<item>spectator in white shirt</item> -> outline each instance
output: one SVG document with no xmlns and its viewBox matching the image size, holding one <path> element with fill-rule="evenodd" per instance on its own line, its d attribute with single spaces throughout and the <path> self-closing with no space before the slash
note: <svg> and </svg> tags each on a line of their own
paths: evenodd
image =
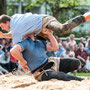
<svg viewBox="0 0 90 90">
<path fill-rule="evenodd" d="M 61 53 L 61 57 L 67 58 L 70 57 L 74 57 L 76 55 L 74 54 L 70 51 L 70 48 L 67 48 L 66 51 Z"/>
<path fill-rule="evenodd" d="M 74 41 L 75 36 L 76 35 L 72 34 L 70 36 L 70 44 L 74 46 L 76 43 L 75 39 Z"/>
</svg>

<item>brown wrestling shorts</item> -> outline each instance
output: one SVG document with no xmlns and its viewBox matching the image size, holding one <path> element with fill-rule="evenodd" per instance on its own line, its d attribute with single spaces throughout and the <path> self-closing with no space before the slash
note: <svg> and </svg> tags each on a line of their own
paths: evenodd
<svg viewBox="0 0 90 90">
<path fill-rule="evenodd" d="M 42 29 L 46 28 L 46 27 L 49 23 L 53 21 L 57 21 L 56 18 L 55 18 L 52 16 L 42 15 L 43 17 L 43 24 Z"/>
</svg>

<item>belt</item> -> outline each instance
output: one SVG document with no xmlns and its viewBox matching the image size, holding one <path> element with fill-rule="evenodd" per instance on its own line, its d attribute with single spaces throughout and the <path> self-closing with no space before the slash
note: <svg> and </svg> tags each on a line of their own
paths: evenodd
<svg viewBox="0 0 90 90">
<path fill-rule="evenodd" d="M 31 72 L 32 74 L 37 71 L 39 72 L 43 71 L 43 69 L 48 63 L 48 59 L 45 63 L 38 68 Z"/>
</svg>

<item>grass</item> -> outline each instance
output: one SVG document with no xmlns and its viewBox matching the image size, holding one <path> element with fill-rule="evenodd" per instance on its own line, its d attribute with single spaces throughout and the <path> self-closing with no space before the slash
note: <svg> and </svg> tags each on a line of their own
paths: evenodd
<svg viewBox="0 0 90 90">
<path fill-rule="evenodd" d="M 90 73 L 78 73 L 75 75 L 80 76 L 90 77 Z M 70 74 L 73 75 L 73 73 Z"/>
</svg>

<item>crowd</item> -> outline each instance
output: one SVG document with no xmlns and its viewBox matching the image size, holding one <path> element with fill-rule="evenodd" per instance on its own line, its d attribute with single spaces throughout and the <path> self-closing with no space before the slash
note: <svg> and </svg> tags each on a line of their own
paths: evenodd
<svg viewBox="0 0 90 90">
<path fill-rule="evenodd" d="M 75 76 L 77 71 L 80 72 L 90 72 L 90 37 L 88 36 L 86 36 L 85 40 L 82 36 L 80 39 L 80 42 L 78 43 L 76 42 L 75 37 L 72 33 L 70 36 L 65 39 L 67 40 L 62 40 L 62 39 L 56 36 L 57 42 L 58 40 L 59 48 L 56 52 L 51 51 L 53 52 L 47 52 L 48 57 L 54 56 L 53 57 L 68 58 L 68 57 L 71 58 L 78 58 L 81 62 L 81 64 L 80 69 L 73 71 Z M 17 61 L 10 53 L 10 49 L 13 47 L 12 40 L 8 39 L 0 39 L 0 74 L 6 74 L 10 72 L 12 72 L 16 70 L 21 70 L 23 71 L 21 67 L 18 63 L 18 59 Z"/>
<path fill-rule="evenodd" d="M 75 37 L 72 33 L 70 36 L 65 39 L 67 40 L 63 40 L 60 38 L 56 37 L 57 40 L 59 44 L 59 49 L 55 52 L 50 52 L 49 54 L 49 51 L 47 55 L 49 56 L 53 56 L 63 58 L 69 58 L 67 57 L 72 58 L 76 58 L 80 60 L 81 62 L 81 64 L 80 69 L 76 70 L 75 69 L 74 74 L 75 76 L 77 71 L 80 72 L 90 72 L 90 37 L 88 36 L 85 37 L 87 38 L 81 37 L 79 42 L 78 43 L 75 39 Z"/>
<path fill-rule="evenodd" d="M 19 65 L 17 60 L 10 54 L 10 49 L 14 46 L 12 44 L 12 40 L 8 39 L 0 39 L 0 72 L 1 76 L 3 74 L 8 74 L 6 73 L 12 72 L 16 70 L 21 69 L 20 65 Z"/>
</svg>

